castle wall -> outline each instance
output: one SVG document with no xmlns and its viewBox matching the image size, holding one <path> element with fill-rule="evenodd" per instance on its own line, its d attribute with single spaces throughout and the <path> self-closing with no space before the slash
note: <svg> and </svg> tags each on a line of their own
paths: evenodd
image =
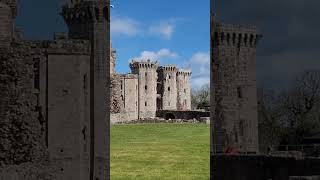
<svg viewBox="0 0 320 180">
<path fill-rule="evenodd" d="M 226 146 L 234 146 L 245 152 L 258 152 L 258 131 L 257 112 L 256 77 L 256 69 L 255 65 L 256 47 L 257 41 L 260 36 L 254 27 L 222 24 L 217 24 L 215 27 L 213 57 L 215 61 L 212 65 L 213 74 L 217 73 L 217 82 L 213 82 L 217 93 L 212 96 L 216 96 L 215 101 L 219 101 L 219 106 L 221 109 L 221 114 L 216 115 L 215 123 L 220 124 L 220 130 L 225 130 L 226 133 L 224 142 Z"/>
<path fill-rule="evenodd" d="M 139 99 L 138 103 L 139 113 L 139 118 L 153 118 L 156 116 L 156 112 L 157 106 L 156 107 L 157 87 L 157 73 L 156 71 L 158 66 L 156 63 L 149 61 L 145 62 L 134 62 L 130 64 L 130 69 L 131 67 L 132 74 L 138 74 L 138 85 Z"/>
<path fill-rule="evenodd" d="M 129 75 L 126 75 L 122 76 L 121 81 L 121 91 L 122 95 L 121 97 L 123 101 L 123 111 L 121 112 L 122 116 L 122 120 L 125 121 L 130 120 L 134 120 L 138 119 L 138 100 L 139 95 L 138 90 L 138 78 L 137 76 L 128 74 Z"/>
<path fill-rule="evenodd" d="M 159 91 L 158 94 L 160 94 L 161 98 L 160 103 L 161 101 L 160 109 L 165 110 L 176 110 L 177 108 L 177 68 L 174 66 L 167 66 L 165 67 L 160 67 L 158 70 L 158 80 L 159 84 L 158 85 L 162 87 L 158 88 Z"/>
<path fill-rule="evenodd" d="M 191 97 L 190 80 L 191 72 L 189 71 L 178 71 L 177 74 L 177 109 L 180 110 L 186 111 L 187 110 L 191 110 Z"/>
</svg>

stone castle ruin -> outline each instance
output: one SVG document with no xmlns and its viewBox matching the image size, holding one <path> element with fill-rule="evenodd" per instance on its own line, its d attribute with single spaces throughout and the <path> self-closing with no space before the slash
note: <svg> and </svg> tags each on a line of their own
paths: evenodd
<svg viewBox="0 0 320 180">
<path fill-rule="evenodd" d="M 178 69 L 175 65 L 161 66 L 155 61 L 147 60 L 135 61 L 134 59 L 129 65 L 131 70 L 131 74 L 118 74 L 114 71 L 116 60 L 116 50 L 110 50 L 111 54 L 111 97 L 111 122 L 128 121 L 132 121 L 132 120 L 156 118 L 157 114 L 157 111 L 167 110 L 174 111 L 187 111 L 191 110 L 191 96 L 190 81 L 191 71 Z"/>
<path fill-rule="evenodd" d="M 56 166 L 57 170 L 55 174 L 59 180 L 85 180 L 90 179 L 103 180 L 109 177 L 109 151 L 108 147 L 109 137 L 109 110 L 109 104 L 107 100 L 110 94 L 107 84 L 110 80 L 109 56 L 110 22 L 109 10 L 110 2 L 106 0 L 83 0 L 71 1 L 63 6 L 61 13 L 68 27 L 68 35 L 64 33 L 55 33 L 53 40 L 41 40 L 35 41 L 22 39 L 15 27 L 14 22 L 17 15 L 17 2 L 13 0 L 0 0 L 0 110 L 1 126 L 0 165 L 15 165 L 23 163 L 35 162 L 39 160 L 47 160 Z"/>
</svg>

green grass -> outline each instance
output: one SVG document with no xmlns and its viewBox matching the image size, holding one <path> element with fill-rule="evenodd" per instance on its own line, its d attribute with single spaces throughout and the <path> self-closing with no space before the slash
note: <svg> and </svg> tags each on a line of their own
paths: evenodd
<svg viewBox="0 0 320 180">
<path fill-rule="evenodd" d="M 138 124 L 134 125 L 112 125 L 111 130 L 111 180 L 128 180 L 132 179 L 151 180 L 163 179 L 186 180 L 208 180 L 210 175 L 210 150 L 209 125 L 201 124 Z"/>
</svg>

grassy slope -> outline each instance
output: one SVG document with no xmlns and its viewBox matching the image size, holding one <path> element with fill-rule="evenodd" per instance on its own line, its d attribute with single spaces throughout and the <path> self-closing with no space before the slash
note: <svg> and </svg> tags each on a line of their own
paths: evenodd
<svg viewBox="0 0 320 180">
<path fill-rule="evenodd" d="M 163 179 L 179 179 L 183 180 L 194 179 L 198 180 L 209 179 L 210 159 L 209 155 L 210 150 L 209 133 L 209 126 L 204 124 L 139 124 L 137 125 L 114 125 L 111 129 L 111 179 L 114 180 L 146 179 L 150 180 Z"/>
</svg>

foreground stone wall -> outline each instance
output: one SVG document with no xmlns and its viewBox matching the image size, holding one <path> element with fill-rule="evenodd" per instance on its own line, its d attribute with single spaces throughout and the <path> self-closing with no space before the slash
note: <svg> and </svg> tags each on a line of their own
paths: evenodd
<svg viewBox="0 0 320 180">
<path fill-rule="evenodd" d="M 27 44 L 21 43 L 15 43 L 14 47 L 2 49 L 0 47 L 0 130 L 0 166 L 4 164 L 6 165 L 29 162 L 42 157 L 44 152 L 44 138 L 43 140 L 44 130 L 43 121 L 40 120 L 38 115 L 35 111 L 37 103 L 37 99 L 35 94 L 33 81 L 34 77 L 34 62 L 30 54 L 31 48 Z"/>
<path fill-rule="evenodd" d="M 288 158 L 284 157 L 260 156 L 234 156 L 220 155 L 211 156 L 211 175 L 214 179 L 223 180 L 270 180 L 268 179 L 277 180 L 288 180 L 290 176 L 320 176 L 320 159 L 312 158 L 300 159 L 296 159 L 292 157 Z"/>
</svg>

